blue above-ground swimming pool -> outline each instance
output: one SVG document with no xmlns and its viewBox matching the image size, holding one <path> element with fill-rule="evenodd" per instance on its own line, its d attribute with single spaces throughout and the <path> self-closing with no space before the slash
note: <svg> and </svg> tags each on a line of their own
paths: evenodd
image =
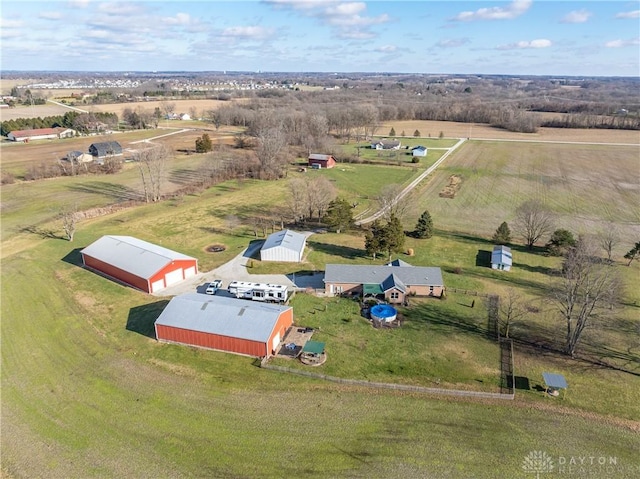
<svg viewBox="0 0 640 479">
<path fill-rule="evenodd" d="M 397 311 L 394 307 L 386 304 L 380 304 L 373 306 L 370 310 L 370 314 L 372 319 L 380 321 L 388 322 L 392 322 L 396 319 Z"/>
</svg>

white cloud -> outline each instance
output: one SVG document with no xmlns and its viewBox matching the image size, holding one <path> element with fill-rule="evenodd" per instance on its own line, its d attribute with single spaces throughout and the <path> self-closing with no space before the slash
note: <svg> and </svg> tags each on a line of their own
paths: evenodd
<svg viewBox="0 0 640 479">
<path fill-rule="evenodd" d="M 623 40 L 619 39 L 611 41 L 605 43 L 605 47 L 610 48 L 619 48 L 631 46 L 635 46 L 640 45 L 640 38 L 637 38 L 633 39 Z"/>
<path fill-rule="evenodd" d="M 85 8 L 89 6 L 90 2 L 90 0 L 69 0 L 68 4 L 69 4 L 70 7 L 75 8 Z"/>
<path fill-rule="evenodd" d="M 390 53 L 394 52 L 398 50 L 397 46 L 393 45 L 384 45 L 375 49 L 375 51 L 382 53 Z"/>
<path fill-rule="evenodd" d="M 363 40 L 372 39 L 376 35 L 369 31 L 363 30 L 344 30 L 338 34 L 339 37 L 344 39 Z"/>
<path fill-rule="evenodd" d="M 19 20 L 11 20 L 3 18 L 0 18 L 0 28 L 4 29 L 7 28 L 20 28 L 24 26 L 23 22 Z"/>
<path fill-rule="evenodd" d="M 140 5 L 133 3 L 117 2 L 99 3 L 98 10 L 101 12 L 108 15 L 119 16 L 127 16 L 144 13 Z"/>
<path fill-rule="evenodd" d="M 40 12 L 38 16 L 38 17 L 42 19 L 53 20 L 58 20 L 62 18 L 62 14 L 59 12 L 53 11 L 49 11 L 51 12 Z"/>
<path fill-rule="evenodd" d="M 220 35 L 224 38 L 231 40 L 266 40 L 274 35 L 274 29 L 270 29 L 259 26 L 236 26 L 234 27 L 230 27 L 223 30 Z"/>
<path fill-rule="evenodd" d="M 349 3 L 342 3 L 335 6 L 331 6 L 325 9 L 325 14 L 329 16 L 347 16 L 356 15 L 366 10 L 366 4 L 362 2 L 353 2 Z"/>
<path fill-rule="evenodd" d="M 189 14 L 185 13 L 178 13 L 172 17 L 165 17 L 161 20 L 167 25 L 191 25 L 192 20 Z"/>
<path fill-rule="evenodd" d="M 525 13 L 532 6 L 532 0 L 515 0 L 506 7 L 501 7 L 481 8 L 475 11 L 464 11 L 455 16 L 452 20 L 459 21 L 492 20 L 507 20 L 515 18 Z"/>
<path fill-rule="evenodd" d="M 622 12 L 615 15 L 615 18 L 620 19 L 629 19 L 640 18 L 640 10 L 634 10 L 636 11 Z"/>
<path fill-rule="evenodd" d="M 437 47 L 446 48 L 454 48 L 459 47 L 469 42 L 469 38 L 455 38 L 451 39 L 445 39 L 438 42 L 436 44 Z"/>
<path fill-rule="evenodd" d="M 384 13 L 374 17 L 366 14 L 367 6 L 366 2 L 343 2 L 331 0 L 265 0 L 266 3 L 276 8 L 287 8 L 297 11 L 306 16 L 316 18 L 321 22 L 334 28 L 336 35 L 342 38 L 353 39 L 368 39 L 376 37 L 375 33 L 370 30 L 371 26 L 387 23 L 391 20 L 390 16 Z"/>
<path fill-rule="evenodd" d="M 328 3 L 338 3 L 337 1 L 333 2 L 330 0 L 265 0 L 265 3 L 272 5 L 278 8 L 290 8 L 296 10 L 310 10 L 323 7 L 326 7 Z"/>
<path fill-rule="evenodd" d="M 583 23 L 587 22 L 592 15 L 592 13 L 586 10 L 582 9 L 583 10 L 576 10 L 570 12 L 561 19 L 561 23 Z"/>
<path fill-rule="evenodd" d="M 495 47 L 499 50 L 529 49 L 533 49 L 546 48 L 552 46 L 552 42 L 547 39 L 538 39 L 530 41 L 521 41 L 514 43 L 502 45 Z"/>
</svg>

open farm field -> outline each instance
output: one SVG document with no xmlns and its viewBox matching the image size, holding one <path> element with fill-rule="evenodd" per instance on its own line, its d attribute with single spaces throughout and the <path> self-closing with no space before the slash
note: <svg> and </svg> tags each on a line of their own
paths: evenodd
<svg viewBox="0 0 640 479">
<path fill-rule="evenodd" d="M 539 199 L 549 206 L 557 216 L 556 226 L 566 228 L 577 233 L 594 233 L 611 221 L 623 230 L 626 239 L 621 249 L 628 248 L 640 232 L 640 173 L 637 147 L 588 145 L 530 144 L 524 143 L 471 141 L 466 143 L 437 170 L 429 181 L 425 182 L 412 196 L 415 206 L 414 219 L 427 207 L 434 219 L 434 223 L 446 229 L 461 231 L 474 231 L 479 235 L 490 237 L 502 221 L 513 222 L 516 207 L 527 199 Z M 438 195 L 448 183 L 451 175 L 459 175 L 462 179 L 461 187 L 454 198 L 443 198 Z"/>
<path fill-rule="evenodd" d="M 155 342 L 152 325 L 169 298 L 151 297 L 79 267 L 79 250 L 104 234 L 131 235 L 196 257 L 203 272 L 229 261 L 254 238 L 247 225 L 231 227 L 228 217 L 278 216 L 287 200 L 287 181 L 233 180 L 183 198 L 128 209 L 80 222 L 73 244 L 61 239 L 55 209 L 74 201 L 84 208 L 117 203 L 140 191 L 138 173 L 131 166 L 114 176 L 64 178 L 2 186 L 2 349 L 2 475 L 9 477 L 368 477 L 524 477 L 523 460 L 532 451 L 543 450 L 555 458 L 589 455 L 615 457 L 614 478 L 637 477 L 640 470 L 637 454 L 640 429 L 638 335 L 640 291 L 633 287 L 624 292 L 624 303 L 611 322 L 595 322 L 578 349 L 581 359 L 572 360 L 534 343 L 556 346 L 564 329 L 546 300 L 552 271 L 560 260 L 514 246 L 514 269 L 508 273 L 494 271 L 477 261 L 493 244 L 487 239 L 519 200 L 542 196 L 567 222 L 577 211 L 585 224 L 597 225 L 608 219 L 625 228 L 627 241 L 615 255 L 628 285 L 638 280 L 640 265 L 624 266 L 620 258 L 637 236 L 634 185 L 634 147 L 525 144 L 470 141 L 453 154 L 411 198 L 416 206 L 404 227 L 411 230 L 419 213 L 428 208 L 438 231 L 428 240 L 407 239 L 406 247 L 414 249 L 415 257 L 399 256 L 413 265 L 442 266 L 446 287 L 490 293 L 516 288 L 534 308 L 527 320 L 513 325 L 518 388 L 515 401 L 461 400 L 352 387 L 260 369 L 252 358 Z M 399 330 L 374 330 L 348 300 L 324 299 L 298 294 L 292 301 L 296 324 L 321 328 L 313 338 L 326 342 L 329 362 L 322 366 L 324 373 L 424 385 L 440 380 L 440 387 L 493 391 L 497 384 L 498 350 L 486 335 L 486 309 L 482 298 L 454 292 L 444 300 L 418 301 Z M 332 170 L 289 172 L 288 177 L 321 174 L 331 178 L 339 190 L 362 200 L 361 207 L 386 184 L 409 182 L 412 168 L 341 164 Z M 286 268 L 322 269 L 326 263 L 372 264 L 364 254 L 362 232 L 311 235 L 307 263 Z M 168 173 L 169 189 L 196 174 L 205 157 L 179 154 Z M 570 384 L 565 399 L 547 398 L 539 390 L 542 371 L 562 372 Z M 456 198 L 445 200 L 437 195 L 452 173 L 464 177 Z M 615 195 L 607 208 L 598 204 L 615 184 Z M 222 254 L 204 252 L 214 242 L 228 247 Z M 252 271 L 260 274 L 279 266 L 258 264 Z M 18 225 L 37 225 L 28 232 Z"/>
<path fill-rule="evenodd" d="M 46 105 L 22 106 L 1 110 L 0 117 L 2 121 L 20 118 L 31 118 L 62 115 L 73 109 L 51 103 L 44 104 Z M 135 102 L 104 104 L 88 104 L 76 103 L 73 108 L 91 112 L 102 112 L 115 113 L 119 118 L 123 118 L 123 113 L 125 109 L 130 109 L 134 110 L 137 108 L 153 112 L 158 106 L 162 111 L 163 106 L 163 102 L 159 101 L 147 101 L 143 102 Z M 194 110 L 198 117 L 206 116 L 207 112 L 216 109 L 225 104 L 229 104 L 231 102 L 212 99 L 196 99 L 174 100 L 172 99 L 167 102 L 175 105 L 175 113 L 190 113 Z"/>
<path fill-rule="evenodd" d="M 63 106 L 48 102 L 43 105 L 24 106 L 20 105 L 13 108 L 5 108 L 0 110 L 0 121 L 5 121 L 14 120 L 20 118 L 42 118 L 50 116 L 61 116 L 72 110 Z"/>
<path fill-rule="evenodd" d="M 158 129 L 136 130 L 127 132 L 87 136 L 65 139 L 32 141 L 28 143 L 4 141 L 0 143 L 0 165 L 4 171 L 10 172 L 19 177 L 25 174 L 28 167 L 54 161 L 66 156 L 70 151 L 77 150 L 86 152 L 92 143 L 107 141 L 117 141 L 122 145 L 125 159 L 131 157 L 133 151 L 145 146 L 139 142 L 143 140 L 153 139 L 153 143 L 164 144 L 179 155 L 195 151 L 195 139 L 206 133 L 210 136 L 214 144 L 233 144 L 234 134 L 239 131 L 233 128 L 225 127 L 215 130 L 212 125 L 199 122 L 186 122 L 175 121 L 171 122 L 163 122 Z"/>
<path fill-rule="evenodd" d="M 418 128 L 422 136 L 430 136 L 437 139 L 442 131 L 446 138 L 470 138 L 516 140 L 549 141 L 599 143 L 615 143 L 640 145 L 640 131 L 634 130 L 569 129 L 551 128 L 539 128 L 538 133 L 517 133 L 492 127 L 486 124 L 437 121 L 410 120 L 412 121 L 396 121 L 383 123 L 376 132 L 383 135 L 392 128 L 398 133 L 404 130 L 409 135 Z"/>
</svg>

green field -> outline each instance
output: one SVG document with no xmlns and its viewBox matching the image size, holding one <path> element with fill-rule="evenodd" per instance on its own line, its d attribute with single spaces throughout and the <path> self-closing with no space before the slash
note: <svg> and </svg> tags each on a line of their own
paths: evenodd
<svg viewBox="0 0 640 479">
<path fill-rule="evenodd" d="M 637 477 L 640 423 L 639 292 L 636 285 L 640 266 L 618 263 L 628 286 L 622 308 L 606 323 L 597 322 L 585 335 L 578 360 L 516 342 L 515 371 L 528 385 L 519 384 L 515 401 L 450 399 L 353 387 L 261 369 L 249 358 L 157 342 L 152 338 L 153 322 L 169 298 L 155 298 L 114 283 L 79 267 L 78 250 L 104 234 L 128 234 L 196 256 L 203 271 L 232 259 L 253 238 L 247 225 L 229 229 L 225 218 L 275 213 L 286 200 L 287 182 L 231 181 L 179 200 L 133 208 L 81 222 L 73 244 L 38 232 L 61 233 L 58 223 L 50 221 L 57 207 L 72 198 L 84 207 L 106 204 L 115 198 L 90 182 L 134 186 L 135 174 L 128 172 L 89 180 L 89 186 L 63 179 L 3 186 L 2 265 L 2 478 L 159 477 L 532 477 L 521 468 L 530 451 L 544 451 L 556 459 L 583 456 L 616 457 L 616 470 L 604 477 Z M 478 253 L 492 248 L 487 238 L 519 201 L 542 193 L 564 220 L 579 212 L 581 222 L 615 221 L 626 234 L 617 259 L 635 237 L 638 207 L 625 184 L 639 186 L 632 172 L 636 158 L 629 149 L 553 145 L 557 153 L 526 144 L 476 143 L 464 145 L 412 198 L 415 206 L 404 227 L 411 229 L 419 212 L 430 209 L 438 232 L 429 240 L 406 239 L 416 256 L 401 258 L 415 265 L 442 266 L 447 287 L 490 293 L 516 288 L 536 310 L 524 322 L 513 325 L 513 337 L 539 340 L 554 346 L 563 328 L 544 298 L 558 260 L 514 246 L 515 269 L 504 275 L 476 263 Z M 326 374 L 378 381 L 493 391 L 499 383 L 498 346 L 486 336 L 486 310 L 481 299 L 471 309 L 472 296 L 454 292 L 444 300 L 424 300 L 408 311 L 402 329 L 376 331 L 359 315 L 355 302 L 298 295 L 292 300 L 296 324 L 321 328 L 313 338 L 326 342 L 329 360 L 320 371 Z M 346 165 L 342 168 L 305 173 L 328 175 L 342 193 L 367 201 L 386 183 L 406 184 L 414 174 L 411 168 Z M 360 233 L 312 235 L 307 260 L 298 270 L 322 269 L 327 262 L 369 264 Z M 539 390 L 542 371 L 562 372 L 570 385 L 565 399 L 546 398 Z M 458 196 L 451 201 L 437 197 L 450 174 L 461 174 L 465 179 Z M 603 477 L 606 473 L 591 466 L 573 477 Z M 210 255 L 203 250 L 212 243 L 225 243 L 227 251 Z M 255 273 L 277 267 L 255 263 Z M 22 224 L 39 226 L 36 231 L 19 231 Z M 616 169 L 598 166 L 604 156 Z M 600 199 L 615 192 L 606 208 Z M 588 194 L 579 189 L 580 181 L 588 182 Z M 596 182 L 585 171 L 600 175 Z"/>
</svg>

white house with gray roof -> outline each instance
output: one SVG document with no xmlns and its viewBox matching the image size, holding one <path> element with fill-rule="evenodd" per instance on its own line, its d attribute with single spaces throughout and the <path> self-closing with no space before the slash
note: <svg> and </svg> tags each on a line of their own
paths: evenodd
<svg viewBox="0 0 640 479">
<path fill-rule="evenodd" d="M 391 303 L 403 303 L 409 295 L 441 297 L 444 291 L 444 287 L 441 269 L 437 267 L 427 267 L 413 266 L 400 260 L 383 265 L 361 265 L 327 264 L 325 270 L 325 291 L 327 295 L 352 294 L 381 297 Z"/>
<path fill-rule="evenodd" d="M 304 251 L 306 244 L 306 235 L 292 230 L 286 229 L 274 233 L 268 236 L 260 251 L 260 260 L 265 261 L 294 262 L 301 262 L 303 257 Z"/>
</svg>

